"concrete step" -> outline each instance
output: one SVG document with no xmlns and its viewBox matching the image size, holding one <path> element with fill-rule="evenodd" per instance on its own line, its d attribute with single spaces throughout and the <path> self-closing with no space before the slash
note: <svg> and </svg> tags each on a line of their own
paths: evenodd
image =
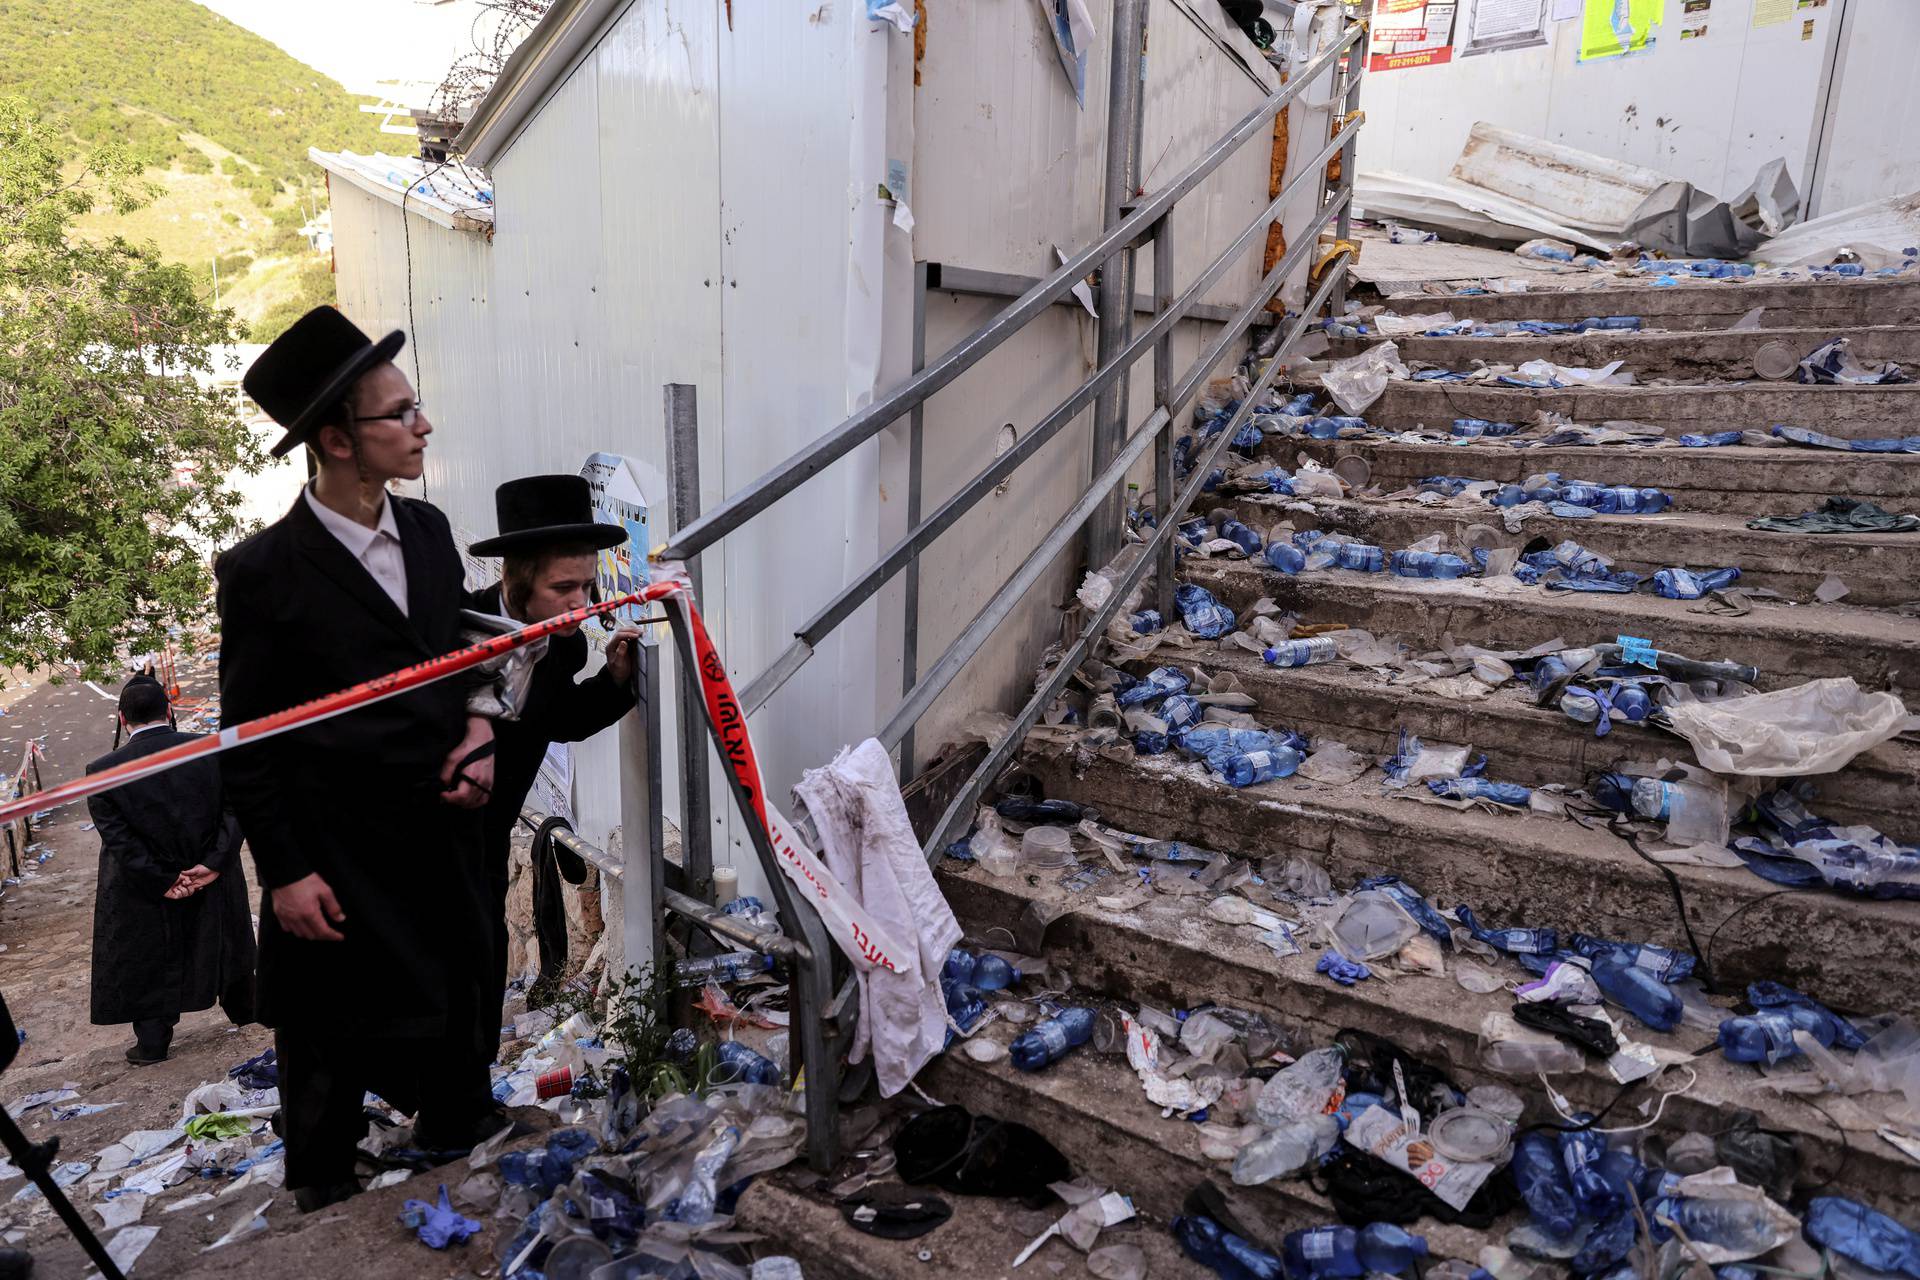
<svg viewBox="0 0 1920 1280">
<path fill-rule="evenodd" d="M 1594 316 L 1640 315 L 1649 327 L 1682 330 L 1727 329 L 1755 307 L 1765 307 L 1759 323 L 1768 328 L 1817 328 L 1920 324 L 1920 279 L 1864 278 L 1799 282 L 1755 281 L 1705 281 L 1666 287 L 1632 284 L 1605 289 L 1535 290 L 1513 294 L 1438 294 L 1392 300 L 1392 305 L 1403 313 L 1449 310 L 1458 318 L 1572 321 Z"/>
<path fill-rule="evenodd" d="M 1383 970 L 1380 977 L 1342 988 L 1314 972 L 1318 951 L 1278 959 L 1245 928 L 1224 925 L 1206 916 L 1203 897 L 1159 897 L 1132 911 L 1116 914 L 1089 902 L 1062 914 L 1046 931 L 1045 958 L 1070 973 L 1077 988 L 1170 1010 L 1212 1003 L 1259 1011 L 1303 1047 L 1325 1046 L 1348 1027 L 1382 1036 L 1423 1061 L 1443 1067 L 1461 1088 L 1499 1082 L 1529 1099 L 1528 1123 L 1554 1119 L 1535 1078 L 1518 1079 L 1485 1070 L 1478 1057 L 1477 1032 L 1484 1014 L 1511 1010 L 1512 995 L 1469 993 L 1452 977 L 1457 956 L 1449 953 L 1447 977 Z M 1692 1087 L 1670 1099 L 1655 1129 L 1668 1134 L 1722 1131 L 1736 1110 L 1754 1110 L 1767 1127 L 1795 1135 L 1809 1184 L 1843 1165 L 1846 1192 L 1872 1201 L 1888 1212 L 1909 1218 L 1920 1203 L 1920 1168 L 1867 1132 L 1845 1136 L 1813 1104 L 1760 1089 L 1758 1067 L 1729 1063 L 1716 1050 L 1687 1064 L 1698 1074 Z M 1073 897 L 1053 876 L 999 878 L 948 862 L 941 885 L 970 935 L 980 939 L 998 922 L 1069 905 Z M 1597 1063 L 1582 1073 L 1554 1076 L 1554 1084 L 1576 1107 L 1598 1111 L 1621 1089 Z M 1672 1034 L 1654 1032 L 1621 1014 L 1631 1038 L 1664 1049 L 1690 1053 L 1715 1040 L 1713 1032 L 1684 1027 Z M 1531 980 L 1515 962 L 1481 961 L 1512 982 Z M 1686 1081 L 1678 1070 L 1651 1088 L 1664 1092 Z"/>
<path fill-rule="evenodd" d="M 1779 382 L 1690 386 L 1571 388 L 1558 390 L 1397 381 L 1362 416 L 1375 428 L 1397 432 L 1423 427 L 1446 431 L 1455 419 L 1469 417 L 1531 425 L 1537 412 L 1558 413 L 1582 425 L 1622 419 L 1662 428 L 1670 436 L 1731 430 L 1767 431 L 1775 424 L 1806 426 L 1842 439 L 1877 439 L 1920 434 L 1920 385 L 1878 386 L 1804 386 Z"/>
<path fill-rule="evenodd" d="M 1041 1131 L 1086 1176 L 1120 1185 L 1132 1183 L 1136 1206 L 1163 1220 L 1177 1215 L 1188 1193 L 1198 1184 L 1211 1181 L 1225 1192 L 1234 1216 L 1254 1235 L 1254 1242 L 1277 1254 L 1287 1232 L 1339 1222 L 1332 1205 L 1302 1178 L 1281 1179 L 1255 1187 L 1237 1187 L 1230 1180 L 1231 1162 L 1218 1162 L 1203 1154 L 1199 1126 L 1177 1117 L 1165 1118 L 1147 1101 L 1125 1057 L 1103 1057 L 1083 1048 L 1037 1073 L 1020 1073 L 1005 1060 L 989 1065 L 976 1064 L 955 1051 L 938 1056 L 922 1071 L 917 1083 L 941 1101 L 960 1104 L 977 1113 L 1020 1122 Z M 1485 1233 L 1424 1218 L 1411 1227 L 1426 1237 L 1432 1259 L 1457 1258 L 1473 1262 L 1484 1245 L 1499 1242 L 1524 1219 L 1517 1211 Z M 1010 1029 L 998 1023 L 978 1033 L 1008 1042 Z"/>
<path fill-rule="evenodd" d="M 1297 530 L 1312 527 L 1360 537 L 1389 549 L 1402 548 L 1433 532 L 1442 532 L 1457 544 L 1465 530 L 1476 525 L 1494 531 L 1497 546 L 1523 547 L 1542 537 L 1552 544 L 1570 538 L 1645 577 L 1665 567 L 1734 565 L 1742 569 L 1741 585 L 1773 589 L 1800 603 L 1814 602 L 1814 590 L 1830 575 L 1839 577 L 1851 589 L 1845 601 L 1856 606 L 1896 605 L 1920 595 L 1920 534 L 1802 536 L 1747 529 L 1745 516 L 1672 510 L 1654 515 L 1599 515 L 1578 519 L 1555 517 L 1543 509 L 1525 520 L 1519 533 L 1507 532 L 1500 509 L 1482 500 L 1460 498 L 1453 505 L 1428 506 L 1406 500 L 1316 501 L 1313 514 L 1286 507 L 1292 500 L 1276 495 L 1258 495 L 1238 500 L 1238 516 L 1263 536 L 1274 523 L 1289 519 Z"/>
<path fill-rule="evenodd" d="M 1665 874 L 1606 829 L 1532 813 L 1460 811 L 1384 794 L 1376 779 L 1336 787 L 1291 777 L 1238 791 L 1210 777 L 1202 765 L 1169 755 L 1134 757 L 1125 746 L 1089 760 L 1058 744 L 1028 744 L 1020 760 L 1045 795 L 1091 804 L 1113 826 L 1155 838 L 1190 840 L 1252 859 L 1302 854 L 1322 864 L 1340 886 L 1383 871 L 1401 875 L 1441 908 L 1469 904 L 1490 926 L 1544 926 L 1685 949 L 1690 946 Z M 1861 899 L 1827 891 L 1783 892 L 1745 869 L 1674 865 L 1689 926 L 1718 977 L 1732 990 L 1758 979 L 1777 979 L 1847 1010 L 1920 1014 L 1920 990 L 1888 979 L 1920 962 L 1920 903 Z M 1496 758 L 1488 776 L 1503 777 Z"/>
<path fill-rule="evenodd" d="M 1760 603 L 1744 618 L 1693 612 L 1690 602 L 1663 599 L 1644 589 L 1622 596 L 1555 591 L 1505 580 L 1462 579 L 1439 581 L 1337 570 L 1288 576 L 1251 561 L 1186 561 L 1185 577 L 1210 589 L 1226 605 L 1240 611 L 1264 595 L 1310 622 L 1338 622 L 1433 645 L 1444 635 L 1476 644 L 1524 647 L 1562 637 L 1570 646 L 1612 641 L 1622 633 L 1650 639 L 1657 647 L 1702 660 L 1728 660 L 1759 667 L 1762 688 L 1778 688 L 1818 676 L 1851 676 L 1869 689 L 1920 690 L 1920 620 L 1881 610 L 1834 605 L 1800 606 Z"/>
<path fill-rule="evenodd" d="M 1853 353 L 1862 361 L 1920 362 L 1920 327 L 1875 324 L 1862 327 L 1698 331 L 1594 332 L 1580 335 L 1534 336 L 1393 337 L 1402 360 L 1422 362 L 1449 369 L 1470 370 L 1479 362 L 1518 365 L 1538 358 L 1569 367 L 1600 367 L 1618 359 L 1640 379 L 1735 380 L 1759 378 L 1752 364 L 1755 351 L 1771 342 L 1784 345 L 1801 358 L 1838 336 L 1849 336 Z M 1333 357 L 1353 356 L 1384 338 L 1334 339 Z"/>
<path fill-rule="evenodd" d="M 1675 508 L 1690 513 L 1724 513 L 1750 517 L 1763 514 L 1794 514 L 1819 508 L 1829 496 L 1855 496 L 1897 512 L 1920 508 L 1920 455 L 1878 455 L 1798 447 L 1697 449 L 1627 446 L 1516 448 L 1502 441 L 1480 441 L 1464 445 L 1418 444 L 1363 439 L 1335 441 L 1272 441 L 1263 447 L 1264 456 L 1291 469 L 1303 456 L 1327 466 L 1341 456 L 1365 458 L 1371 470 L 1371 484 L 1386 492 L 1408 486 L 1425 476 L 1446 474 L 1516 483 L 1529 475 L 1551 471 L 1617 484 L 1659 487 L 1673 495 Z"/>
<path fill-rule="evenodd" d="M 762 1256 L 783 1254 L 799 1261 L 806 1276 L 832 1280 L 922 1280 L 935 1275 L 986 1277 L 1050 1274 L 1050 1269 L 1064 1265 L 1070 1274 L 1085 1274 L 1084 1259 L 1064 1239 L 1049 1240 L 1018 1273 L 1010 1269 L 1013 1258 L 1066 1210 L 1061 1204 L 1033 1211 L 1012 1200 L 955 1195 L 933 1188 L 919 1188 L 952 1207 L 953 1217 L 926 1235 L 906 1241 L 887 1240 L 853 1229 L 832 1200 L 804 1169 L 792 1168 L 755 1179 L 739 1200 L 734 1225 L 765 1237 L 756 1251 Z M 1212 1272 L 1184 1255 L 1165 1218 L 1146 1214 L 1102 1232 L 1096 1246 L 1133 1243 L 1147 1256 L 1147 1275 L 1181 1280 L 1215 1280 Z M 1116 1184 L 1113 1188 L 1130 1194 L 1128 1185 Z"/>
<path fill-rule="evenodd" d="M 1337 661 L 1298 669 L 1277 669 L 1239 647 L 1226 647 L 1199 660 L 1210 671 L 1230 673 L 1259 704 L 1254 713 L 1264 724 L 1296 730 L 1314 742 L 1339 741 L 1374 761 L 1392 755 L 1401 726 L 1425 740 L 1469 745 L 1488 754 L 1499 779 L 1534 786 L 1556 783 L 1582 786 L 1590 775 L 1634 761 L 1693 760 L 1687 741 L 1649 726 L 1618 723 L 1602 738 L 1554 708 L 1537 708 L 1523 686 L 1514 685 L 1473 701 L 1461 701 L 1412 686 L 1390 684 L 1372 671 Z M 1839 824 L 1868 824 L 1905 843 L 1920 842 L 1920 740 L 1893 740 L 1859 756 L 1843 770 L 1813 779 L 1817 789 L 1810 808 Z M 1141 674 L 1159 663 L 1151 659 L 1126 665 Z"/>
</svg>

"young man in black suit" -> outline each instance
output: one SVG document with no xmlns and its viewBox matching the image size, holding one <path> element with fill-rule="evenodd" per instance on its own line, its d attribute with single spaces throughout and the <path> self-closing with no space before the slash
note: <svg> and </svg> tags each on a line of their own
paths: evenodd
<svg viewBox="0 0 1920 1280">
<path fill-rule="evenodd" d="M 165 1061 L 179 1015 L 220 1004 L 237 1026 L 252 1021 L 255 947 L 244 878 L 238 866 L 239 828 L 224 804 L 219 763 L 208 758 L 89 797 L 88 808 L 101 841 L 94 919 L 90 1017 L 95 1025 L 131 1023 L 137 1041 L 125 1055 L 136 1066 Z M 91 774 L 196 738 L 170 728 L 168 695 L 152 676 L 135 676 L 119 695 L 119 720 L 129 736 L 121 747 L 86 766 Z"/>
<path fill-rule="evenodd" d="M 490 974 L 479 812 L 492 781 L 492 724 L 466 711 L 467 686 L 457 677 L 223 755 L 223 776 L 263 884 L 259 985 L 262 1020 L 276 1029 L 289 1188 L 308 1212 L 358 1192 L 355 1148 L 367 1131 L 361 1095 L 369 1089 L 416 1119 L 415 1145 L 434 1151 L 472 1146 L 505 1123 L 475 1062 L 477 1013 Z M 445 516 L 427 502 L 390 495 L 389 481 L 419 478 L 431 425 L 393 359 L 405 341 L 397 330 L 375 344 L 330 306 L 305 315 L 259 357 L 242 380 L 248 395 L 287 431 L 274 455 L 305 443 L 313 452 L 318 475 L 284 517 L 218 558 L 223 720 L 236 724 L 458 649 L 463 568 Z"/>
<path fill-rule="evenodd" d="M 482 820 L 494 965 L 482 1018 L 497 1040 L 507 979 L 505 904 L 509 885 L 510 843 L 513 829 L 550 743 L 582 741 L 617 722 L 637 704 L 633 680 L 638 629 L 623 625 L 608 639 L 605 664 L 591 678 L 575 682 L 588 660 L 588 642 L 578 626 L 553 636 L 535 667 L 518 718 L 496 722 L 495 784 Z M 598 552 L 627 540 L 624 528 L 594 521 L 589 483 L 579 475 L 539 475 L 510 481 L 496 488 L 497 536 L 472 544 L 472 555 L 503 557 L 502 581 L 469 596 L 469 608 L 526 624 L 585 606 L 595 583 Z M 555 850 L 560 871 L 575 884 L 583 882 L 586 868 L 575 857 Z"/>
</svg>

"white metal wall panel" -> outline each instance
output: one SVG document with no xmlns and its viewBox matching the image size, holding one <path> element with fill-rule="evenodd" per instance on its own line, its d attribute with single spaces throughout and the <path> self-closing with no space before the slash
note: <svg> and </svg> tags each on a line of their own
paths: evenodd
<svg viewBox="0 0 1920 1280">
<path fill-rule="evenodd" d="M 1920 147 L 1910 123 L 1920 117 L 1920 64 L 1914 55 L 1920 48 L 1920 6 L 1909 0 L 1848 0 L 1847 37 L 1836 61 L 1816 214 L 1836 213 L 1855 205 L 1920 190 Z"/>
<path fill-rule="evenodd" d="M 1754 0 L 1715 0 L 1703 39 L 1681 41 L 1682 0 L 1668 0 L 1654 50 L 1646 54 L 1585 64 L 1577 62 L 1578 20 L 1550 24 L 1551 42 L 1536 48 L 1463 57 L 1457 47 L 1452 63 L 1369 75 L 1362 95 L 1369 122 L 1359 144 L 1362 169 L 1388 169 L 1425 178 L 1445 178 L 1475 121 L 1483 120 L 1673 174 L 1725 198 L 1739 193 L 1768 160 L 1784 157 L 1797 182 L 1803 178 L 1827 42 L 1832 38 L 1836 5 L 1798 12 L 1787 22 L 1755 30 L 1752 23 Z M 1801 40 L 1803 18 L 1815 20 L 1814 39 Z"/>
</svg>

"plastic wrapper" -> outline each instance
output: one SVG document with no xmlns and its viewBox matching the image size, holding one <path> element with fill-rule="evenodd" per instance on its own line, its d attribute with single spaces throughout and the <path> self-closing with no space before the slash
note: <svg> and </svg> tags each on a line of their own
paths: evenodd
<svg viewBox="0 0 1920 1280">
<path fill-rule="evenodd" d="M 1700 765 L 1713 772 L 1753 776 L 1803 776 L 1837 772 L 1859 754 L 1920 724 L 1895 693 L 1863 691 L 1851 677 L 1816 679 L 1788 689 L 1705 703 L 1681 686 L 1671 688 L 1664 712 L 1668 729 L 1689 742 Z"/>
<path fill-rule="evenodd" d="M 1372 346 L 1359 355 L 1334 362 L 1322 375 L 1323 386 L 1342 412 L 1349 415 L 1361 414 L 1383 395 L 1390 380 L 1407 378 L 1410 370 L 1400 361 L 1397 347 L 1391 341 Z"/>
</svg>

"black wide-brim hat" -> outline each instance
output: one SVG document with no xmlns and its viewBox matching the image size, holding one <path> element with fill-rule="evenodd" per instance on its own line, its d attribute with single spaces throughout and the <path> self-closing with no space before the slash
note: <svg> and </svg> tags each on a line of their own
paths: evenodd
<svg viewBox="0 0 1920 1280">
<path fill-rule="evenodd" d="M 625 527 L 595 521 L 589 483 L 579 475 L 558 474 L 523 477 L 496 487 L 497 536 L 473 543 L 468 550 L 474 555 L 489 556 L 517 554 L 557 544 L 586 545 L 600 551 L 628 541 Z"/>
<path fill-rule="evenodd" d="M 294 323 L 256 359 L 241 380 L 246 394 L 285 429 L 285 434 L 269 451 L 277 458 L 307 440 L 325 420 L 328 413 L 345 399 L 354 383 L 374 366 L 392 360 L 405 344 L 405 334 L 397 329 L 375 342 L 332 306 L 322 304 Z"/>
</svg>

